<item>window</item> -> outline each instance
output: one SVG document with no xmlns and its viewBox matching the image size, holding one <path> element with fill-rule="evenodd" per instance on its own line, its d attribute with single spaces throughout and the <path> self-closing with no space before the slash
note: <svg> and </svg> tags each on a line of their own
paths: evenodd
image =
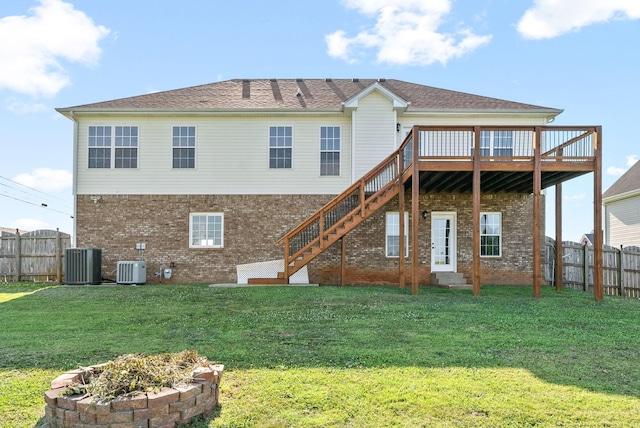
<svg viewBox="0 0 640 428">
<path fill-rule="evenodd" d="M 269 134 L 269 168 L 292 168 L 292 127 L 288 126 L 279 126 L 277 127 L 270 127 Z"/>
<path fill-rule="evenodd" d="M 320 127 L 320 176 L 340 176 L 340 149 L 341 145 L 340 136 L 341 127 Z"/>
<path fill-rule="evenodd" d="M 501 213 L 481 213 L 480 220 L 481 227 L 480 236 L 480 255 L 484 257 L 501 257 Z"/>
<path fill-rule="evenodd" d="M 513 131 L 504 130 L 502 131 L 482 131 L 480 137 L 480 146 L 481 156 L 513 156 Z"/>
<path fill-rule="evenodd" d="M 89 137 L 88 141 L 89 151 L 89 168 L 111 168 L 111 127 L 105 126 L 89 126 Z"/>
<path fill-rule="evenodd" d="M 134 126 L 115 126 L 115 168 L 137 168 L 137 157 L 138 135 L 138 128 Z"/>
<path fill-rule="evenodd" d="M 173 138 L 172 142 L 173 150 L 173 168 L 195 168 L 195 156 L 196 134 L 195 126 L 177 126 L 173 128 Z"/>
<path fill-rule="evenodd" d="M 399 257 L 400 252 L 399 247 L 399 212 L 388 212 L 386 215 L 386 257 Z M 405 228 L 404 232 L 405 236 L 405 257 L 408 256 L 408 232 L 409 226 L 408 217 L 408 213 L 405 212 Z"/>
<path fill-rule="evenodd" d="M 223 213 L 192 213 L 190 216 L 190 248 L 223 248 L 223 240 L 224 218 Z"/>
<path fill-rule="evenodd" d="M 88 168 L 137 168 L 138 150 L 138 126 L 115 126 L 115 131 L 109 126 L 89 126 L 88 145 L 89 149 L 88 156 Z"/>
</svg>

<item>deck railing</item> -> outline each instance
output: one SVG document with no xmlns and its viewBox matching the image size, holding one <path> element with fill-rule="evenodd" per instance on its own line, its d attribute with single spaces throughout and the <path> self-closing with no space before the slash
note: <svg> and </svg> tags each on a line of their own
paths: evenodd
<svg viewBox="0 0 640 428">
<path fill-rule="evenodd" d="M 417 127 L 419 157 L 423 159 L 448 161 L 457 160 L 471 160 L 474 154 L 476 139 L 476 132 L 480 133 L 478 140 L 482 160 L 521 161 L 527 161 L 532 159 L 534 155 L 536 138 L 540 140 L 541 156 L 543 161 L 577 161 L 592 160 L 594 155 L 596 128 L 592 127 L 425 127 Z M 406 148 L 405 161 L 406 167 L 410 161 L 412 148 L 409 144 Z M 408 135 L 411 139 L 414 130 Z M 539 130 L 539 137 L 535 136 Z"/>
</svg>

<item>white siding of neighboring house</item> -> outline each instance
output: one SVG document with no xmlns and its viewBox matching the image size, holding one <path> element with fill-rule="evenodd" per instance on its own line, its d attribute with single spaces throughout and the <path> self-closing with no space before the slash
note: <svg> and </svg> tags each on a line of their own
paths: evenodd
<svg viewBox="0 0 640 428">
<path fill-rule="evenodd" d="M 640 196 L 636 196 L 608 203 L 605 205 L 605 215 L 606 243 L 611 246 L 618 247 L 622 245 L 626 247 L 631 245 L 640 246 Z"/>
<path fill-rule="evenodd" d="M 392 101 L 377 91 L 373 91 L 359 100 L 357 109 L 353 112 L 354 144 L 354 180 L 357 180 L 378 164 L 396 149 L 396 115 L 393 109 Z"/>
<path fill-rule="evenodd" d="M 351 121 L 347 115 L 271 117 L 242 117 L 238 116 L 214 117 L 137 117 L 81 118 L 78 126 L 77 181 L 76 194 L 338 194 L 351 184 Z M 138 169 L 88 169 L 88 127 L 93 125 L 135 125 L 139 127 Z M 320 177 L 319 152 L 320 148 L 319 135 L 321 126 L 341 126 L 341 176 Z M 196 126 L 196 169 L 172 169 L 172 130 L 173 126 Z M 292 169 L 269 169 L 269 126 L 293 126 L 293 154 Z"/>
</svg>

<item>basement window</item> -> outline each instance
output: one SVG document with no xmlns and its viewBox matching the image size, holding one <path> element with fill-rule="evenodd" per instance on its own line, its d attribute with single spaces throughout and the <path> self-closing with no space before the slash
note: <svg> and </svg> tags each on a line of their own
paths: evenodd
<svg viewBox="0 0 640 428">
<path fill-rule="evenodd" d="M 400 251 L 399 246 L 400 239 L 399 230 L 399 212 L 386 212 L 386 243 L 385 247 L 386 257 L 393 258 L 399 258 Z M 409 252 L 408 249 L 408 237 L 409 221 L 408 212 L 405 212 L 405 217 L 404 221 L 405 225 L 404 231 L 405 245 L 405 257 L 407 257 Z"/>
<path fill-rule="evenodd" d="M 190 213 L 190 248 L 223 248 L 224 213 Z"/>
<path fill-rule="evenodd" d="M 480 234 L 480 255 L 483 257 L 501 257 L 501 213 L 481 213 L 480 218 L 480 223 L 481 227 Z"/>
</svg>

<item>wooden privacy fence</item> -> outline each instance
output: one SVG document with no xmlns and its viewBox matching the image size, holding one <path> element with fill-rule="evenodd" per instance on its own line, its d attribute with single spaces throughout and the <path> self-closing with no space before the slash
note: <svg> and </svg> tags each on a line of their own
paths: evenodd
<svg viewBox="0 0 640 428">
<path fill-rule="evenodd" d="M 18 230 L 16 233 L 0 232 L 0 279 L 6 281 L 55 281 L 61 284 L 63 277 L 63 261 L 65 249 L 71 247 L 71 236 L 58 230 L 39 230 L 20 234 Z"/>
<path fill-rule="evenodd" d="M 616 248 L 607 245 L 603 246 L 603 276 L 604 294 L 640 298 L 640 247 L 633 246 Z M 574 242 L 563 241 L 562 245 L 563 259 L 563 287 L 593 292 L 593 246 L 584 245 Z M 555 268 L 555 241 L 547 236 L 545 242 L 544 260 L 545 266 L 545 280 L 553 284 Z"/>
</svg>

